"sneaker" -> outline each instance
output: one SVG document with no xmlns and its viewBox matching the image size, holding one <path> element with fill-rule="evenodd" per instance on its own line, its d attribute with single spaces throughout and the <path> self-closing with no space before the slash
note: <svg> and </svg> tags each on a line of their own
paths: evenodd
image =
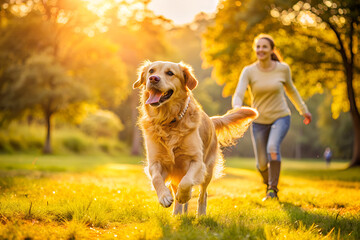
<svg viewBox="0 0 360 240">
<path fill-rule="evenodd" d="M 266 197 L 262 199 L 262 201 L 271 200 L 271 199 L 276 200 L 278 200 L 277 191 L 273 190 L 274 189 L 269 189 L 268 191 L 267 189 Z"/>
</svg>

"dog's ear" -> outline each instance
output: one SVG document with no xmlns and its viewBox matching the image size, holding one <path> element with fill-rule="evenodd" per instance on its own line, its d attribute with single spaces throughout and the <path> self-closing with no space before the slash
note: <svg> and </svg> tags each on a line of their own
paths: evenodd
<svg viewBox="0 0 360 240">
<path fill-rule="evenodd" d="M 145 85 L 145 79 L 147 67 L 152 63 L 148 60 L 146 60 L 138 69 L 138 77 L 137 81 L 133 84 L 133 89 L 138 88 L 143 85 Z"/>
<path fill-rule="evenodd" d="M 194 75 L 192 71 L 192 67 L 183 63 L 184 62 L 180 62 L 179 64 L 182 70 L 184 75 L 185 85 L 191 90 L 192 90 L 197 86 L 198 82 Z"/>
</svg>

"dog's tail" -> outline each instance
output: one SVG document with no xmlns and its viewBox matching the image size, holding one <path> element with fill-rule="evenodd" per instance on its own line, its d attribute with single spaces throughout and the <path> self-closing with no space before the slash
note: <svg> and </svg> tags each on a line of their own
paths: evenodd
<svg viewBox="0 0 360 240">
<path fill-rule="evenodd" d="M 211 119 L 215 127 L 217 136 L 220 144 L 223 146 L 230 146 L 235 144 L 237 139 L 241 138 L 248 128 L 253 120 L 254 120 L 258 117 L 258 113 L 256 109 L 247 107 L 238 108 L 229 110 L 225 115 L 221 116 L 217 116 L 211 117 Z"/>
</svg>

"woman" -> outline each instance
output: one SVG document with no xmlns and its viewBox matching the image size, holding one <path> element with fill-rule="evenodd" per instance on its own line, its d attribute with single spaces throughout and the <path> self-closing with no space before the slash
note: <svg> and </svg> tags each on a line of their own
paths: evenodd
<svg viewBox="0 0 360 240">
<path fill-rule="evenodd" d="M 291 72 L 289 66 L 280 60 L 280 56 L 275 49 L 275 45 L 271 36 L 262 34 L 254 39 L 254 48 L 256 55 L 258 61 L 245 67 L 241 74 L 232 102 L 234 108 L 242 107 L 244 95 L 248 86 L 251 94 L 252 106 L 258 110 L 259 116 L 252 125 L 251 130 L 252 140 L 257 164 L 257 168 L 261 174 L 263 181 L 267 186 L 267 190 L 266 197 L 262 200 L 273 199 L 278 199 L 278 184 L 281 164 L 280 145 L 286 134 L 290 125 L 290 110 L 286 103 L 285 93 L 289 98 L 301 115 L 305 118 L 304 123 L 309 125 L 312 117 L 305 104 L 301 98 L 292 81 L 291 76 Z"/>
</svg>

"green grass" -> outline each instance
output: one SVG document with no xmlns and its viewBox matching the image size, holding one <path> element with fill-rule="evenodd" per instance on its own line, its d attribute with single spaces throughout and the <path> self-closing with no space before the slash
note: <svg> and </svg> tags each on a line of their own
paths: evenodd
<svg viewBox="0 0 360 240">
<path fill-rule="evenodd" d="M 226 176 L 209 184 L 208 215 L 196 218 L 196 199 L 198 195 L 198 188 L 194 188 L 193 197 L 190 201 L 189 215 L 183 216 L 172 216 L 171 209 L 164 209 L 158 204 L 156 194 L 143 171 L 141 164 L 142 158 L 124 155 L 114 156 L 103 155 L 85 156 L 63 155 L 52 156 L 22 155 L 0 155 L 0 239 L 360 239 L 360 168 L 345 170 L 347 162 L 334 162 L 328 170 L 324 162 L 317 160 L 296 161 L 284 159 L 280 185 L 279 201 L 261 202 L 265 190 L 255 169 L 254 159 L 245 159 L 231 158 L 227 159 Z"/>
</svg>

